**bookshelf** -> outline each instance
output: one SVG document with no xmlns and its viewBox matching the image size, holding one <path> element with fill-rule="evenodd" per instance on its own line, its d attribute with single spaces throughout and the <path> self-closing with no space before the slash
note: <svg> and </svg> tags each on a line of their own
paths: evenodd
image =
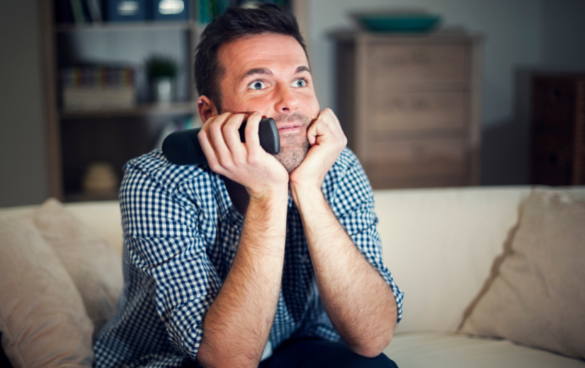
<svg viewBox="0 0 585 368">
<path fill-rule="evenodd" d="M 118 197 L 117 189 L 100 193 L 88 192 L 83 189 L 83 181 L 90 166 L 98 162 L 105 162 L 113 167 L 118 185 L 123 175 L 123 166 L 128 160 L 154 149 L 163 128 L 170 122 L 197 116 L 196 99 L 192 66 L 194 62 L 194 52 L 201 30 L 192 19 L 171 21 L 148 21 L 85 23 L 57 23 L 57 7 L 55 1 L 43 0 L 41 4 L 41 19 L 45 108 L 47 147 L 48 187 L 49 195 L 63 201 L 112 200 Z M 135 69 L 135 105 L 122 108 L 103 108 L 91 110 L 65 110 L 62 89 L 61 74 L 64 69 L 84 65 L 111 65 L 123 64 Z M 179 63 L 179 72 L 176 79 L 176 96 L 171 104 L 158 104 L 152 101 L 143 61 L 153 55 L 168 55 Z"/>
<path fill-rule="evenodd" d="M 78 111 L 64 112 L 60 113 L 60 119 L 78 119 L 104 117 L 141 116 L 139 115 L 170 115 L 179 114 L 183 115 L 192 113 L 197 110 L 196 104 L 193 102 L 186 102 L 182 103 L 178 102 L 170 105 L 144 104 L 130 108 L 106 110 L 100 110 L 80 112 Z"/>
<path fill-rule="evenodd" d="M 118 199 L 118 190 L 100 193 L 90 193 L 83 190 L 83 180 L 91 163 L 105 162 L 113 166 L 118 185 L 123 176 L 123 166 L 128 160 L 154 149 L 162 131 L 170 121 L 198 117 L 193 73 L 194 53 L 202 28 L 193 19 L 169 21 L 148 21 L 85 23 L 58 23 L 56 0 L 44 0 L 40 2 L 41 12 L 43 90 L 44 94 L 47 173 L 48 194 L 64 202 Z M 131 65 L 136 68 L 136 105 L 129 107 L 70 111 L 64 108 L 61 75 L 63 69 L 87 64 L 96 65 L 121 64 Z M 180 70 L 176 83 L 176 99 L 170 104 L 163 105 L 155 103 L 151 100 L 148 83 L 143 65 L 146 58 L 154 54 L 171 56 L 180 64 Z M 289 3 L 297 17 L 303 34 L 307 34 L 307 0 L 296 0 Z M 188 0 L 191 14 L 196 8 L 198 0 Z"/>
<path fill-rule="evenodd" d="M 76 32 L 80 32 L 84 31 L 88 32 L 103 32 L 112 31 L 135 30 L 170 29 L 189 29 L 194 27 L 194 23 L 190 21 L 146 21 L 144 22 L 127 22 L 105 23 L 98 24 L 90 23 L 78 25 L 74 24 L 56 24 L 54 27 L 54 32 L 59 33 Z"/>
</svg>

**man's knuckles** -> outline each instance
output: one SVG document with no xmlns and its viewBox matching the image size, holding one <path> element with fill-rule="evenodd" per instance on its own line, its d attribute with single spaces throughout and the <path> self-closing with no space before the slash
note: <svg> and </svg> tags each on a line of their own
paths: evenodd
<svg viewBox="0 0 585 368">
<path fill-rule="evenodd" d="M 225 155 L 220 155 L 218 158 L 218 162 L 221 167 L 228 171 L 232 171 L 234 167 L 234 163 L 231 157 L 223 156 Z"/>
<path fill-rule="evenodd" d="M 219 162 L 216 160 L 210 161 L 212 160 L 208 160 L 208 164 L 211 170 L 221 175 L 225 175 L 226 173 L 226 172 Z"/>
<path fill-rule="evenodd" d="M 241 167 L 245 165 L 249 164 L 249 161 L 245 155 L 235 155 L 233 158 L 234 165 L 237 167 Z"/>
</svg>

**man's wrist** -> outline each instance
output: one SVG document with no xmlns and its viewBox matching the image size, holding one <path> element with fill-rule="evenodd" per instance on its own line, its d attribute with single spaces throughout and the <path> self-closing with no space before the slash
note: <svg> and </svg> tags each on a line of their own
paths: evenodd
<svg viewBox="0 0 585 368">
<path fill-rule="evenodd" d="M 308 210 L 323 203 L 326 203 L 326 201 L 320 186 L 305 184 L 297 184 L 295 185 L 291 183 L 290 188 L 291 195 L 296 205 L 299 210 Z"/>
<path fill-rule="evenodd" d="M 287 186 L 279 186 L 277 187 L 270 187 L 265 189 L 261 191 L 253 192 L 249 192 L 249 205 L 253 204 L 268 210 L 280 208 L 284 203 L 285 207 L 288 200 L 288 193 Z"/>
</svg>

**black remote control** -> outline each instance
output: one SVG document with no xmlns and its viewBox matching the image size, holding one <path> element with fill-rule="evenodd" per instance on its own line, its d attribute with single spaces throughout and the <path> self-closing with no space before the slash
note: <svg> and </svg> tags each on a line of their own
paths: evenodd
<svg viewBox="0 0 585 368">
<path fill-rule="evenodd" d="M 178 165 L 191 165 L 207 163 L 207 159 L 202 150 L 197 136 L 201 128 L 192 129 L 174 132 L 167 136 L 164 140 L 162 146 L 162 150 L 164 155 L 169 162 Z M 280 153 L 280 143 L 278 130 L 274 119 L 270 118 L 261 119 L 259 126 L 259 138 L 261 147 L 270 154 L 274 155 Z M 246 122 L 244 122 L 239 129 L 241 142 L 245 142 L 245 130 Z"/>
</svg>

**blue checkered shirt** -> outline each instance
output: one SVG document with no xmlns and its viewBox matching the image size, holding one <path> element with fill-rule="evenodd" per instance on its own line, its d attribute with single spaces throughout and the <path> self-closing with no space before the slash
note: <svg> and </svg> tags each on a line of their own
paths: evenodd
<svg viewBox="0 0 585 368">
<path fill-rule="evenodd" d="M 195 360 L 202 339 L 204 317 L 222 287 L 235 257 L 244 220 L 232 203 L 222 179 L 206 165 L 179 166 L 169 163 L 158 149 L 127 162 L 120 192 L 120 202 L 124 232 L 123 265 L 125 283 L 114 318 L 101 330 L 95 344 L 96 367 L 179 367 Z M 321 302 L 299 213 L 289 194 L 284 263 L 280 295 L 269 339 L 275 349 L 289 338 L 314 337 L 335 341 L 341 340 L 328 317 Z M 322 190 L 334 213 L 361 252 L 379 272 L 394 293 L 398 308 L 398 321 L 402 316 L 402 294 L 381 258 L 381 242 L 376 228 L 378 220 L 374 212 L 373 192 L 358 160 L 349 149 L 345 149 L 325 177 Z"/>
</svg>

